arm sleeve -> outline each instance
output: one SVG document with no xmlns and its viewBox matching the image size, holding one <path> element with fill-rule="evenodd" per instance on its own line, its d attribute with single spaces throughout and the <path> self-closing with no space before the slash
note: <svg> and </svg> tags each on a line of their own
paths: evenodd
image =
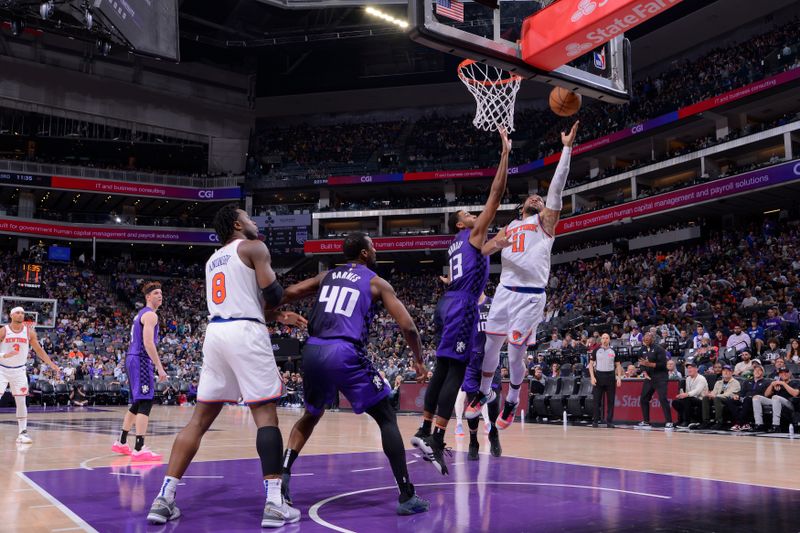
<svg viewBox="0 0 800 533">
<path fill-rule="evenodd" d="M 562 151 L 560 159 L 555 171 L 553 178 L 549 186 L 546 202 L 546 208 L 556 211 L 560 211 L 563 206 L 561 197 L 565 186 L 570 167 L 571 152 L 572 148 L 565 146 Z"/>
</svg>

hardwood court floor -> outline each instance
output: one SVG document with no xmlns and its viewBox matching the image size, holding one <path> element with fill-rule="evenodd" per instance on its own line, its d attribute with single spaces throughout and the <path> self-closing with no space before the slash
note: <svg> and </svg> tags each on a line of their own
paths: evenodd
<svg viewBox="0 0 800 533">
<path fill-rule="evenodd" d="M 658 473 L 787 489 L 799 489 L 797 473 L 800 469 L 800 440 L 759 438 L 742 435 L 708 435 L 675 432 L 595 429 L 585 427 L 518 423 L 501 434 L 504 456 L 564 464 L 608 467 L 630 471 Z M 80 519 L 64 512 L 64 507 L 17 473 L 66 469 L 89 470 L 119 464 L 121 458 L 110 453 L 110 445 L 118 432 L 124 410 L 120 407 L 104 407 L 95 409 L 53 410 L 32 412 L 28 427 L 35 444 L 22 448 L 15 445 L 16 423 L 13 413 L 0 413 L 0 488 L 0 530 L 11 532 L 40 532 L 79 530 Z M 329 412 L 318 426 L 303 455 L 347 454 L 381 451 L 381 445 L 376 425 L 366 415 L 356 416 L 349 412 Z M 195 460 L 205 462 L 256 458 L 255 429 L 247 408 L 226 405 L 212 430 L 207 435 Z M 167 455 L 175 434 L 191 416 L 192 407 L 156 407 L 153 411 L 148 446 Z M 300 409 L 281 409 L 279 415 L 285 440 L 292 425 L 301 413 Z M 417 416 L 399 416 L 400 427 L 407 443 L 420 421 Z M 467 439 L 454 437 L 452 427 L 446 441 L 457 451 L 466 451 Z M 800 492 L 791 492 L 792 500 L 800 502 Z M 482 452 L 488 448 L 481 428 Z M 142 496 L 148 505 L 154 495 L 148 493 Z M 791 530 L 799 530 L 800 519 Z M 258 471 L 246 472 L 258 478 Z M 434 489 L 427 486 L 426 497 Z M 304 463 L 301 455 L 296 468 Z"/>
</svg>

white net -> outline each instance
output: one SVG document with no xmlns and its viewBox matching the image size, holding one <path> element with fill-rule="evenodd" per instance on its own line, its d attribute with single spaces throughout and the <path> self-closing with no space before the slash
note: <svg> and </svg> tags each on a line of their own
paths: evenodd
<svg viewBox="0 0 800 533">
<path fill-rule="evenodd" d="M 515 98 L 521 82 L 521 77 L 491 65 L 479 63 L 472 60 L 465 60 L 458 67 L 459 78 L 466 86 L 475 99 L 477 104 L 476 112 L 473 123 L 476 128 L 486 131 L 496 131 L 503 126 L 509 133 L 514 131 L 514 116 Z"/>
</svg>

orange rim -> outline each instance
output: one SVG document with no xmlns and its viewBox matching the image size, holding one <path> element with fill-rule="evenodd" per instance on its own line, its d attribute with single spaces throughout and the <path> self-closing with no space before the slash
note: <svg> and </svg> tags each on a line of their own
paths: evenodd
<svg viewBox="0 0 800 533">
<path fill-rule="evenodd" d="M 458 75 L 461 80 L 467 83 L 486 86 L 491 86 L 504 85 L 521 79 L 521 76 L 509 72 L 510 77 L 494 81 L 480 81 L 466 75 L 463 71 L 464 68 L 477 63 L 477 61 L 470 59 L 464 59 L 458 66 Z M 502 72 L 508 72 L 507 70 Z"/>
</svg>

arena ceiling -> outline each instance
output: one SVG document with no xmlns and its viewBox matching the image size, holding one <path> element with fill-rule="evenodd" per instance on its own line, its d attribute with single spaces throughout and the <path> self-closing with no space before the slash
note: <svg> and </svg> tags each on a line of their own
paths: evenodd
<svg viewBox="0 0 800 533">
<path fill-rule="evenodd" d="M 313 92 L 447 82 L 453 82 L 457 58 L 431 50 L 412 42 L 404 32 L 365 14 L 364 0 L 321 0 L 315 3 L 304 0 L 218 0 L 207 2 L 183 0 L 180 7 L 181 51 L 183 61 L 199 61 L 235 65 L 258 72 L 257 96 L 272 96 Z M 629 36 L 634 42 L 634 68 L 642 68 L 665 59 L 687 47 L 675 35 L 707 40 L 725 32 L 727 28 L 739 26 L 755 20 L 752 3 L 735 0 L 686 0 L 666 13 L 636 28 Z M 399 18 L 405 18 L 406 3 L 395 0 L 376 0 L 382 9 Z M 759 5 L 759 13 L 765 15 L 791 3 L 791 0 L 763 0 Z M 321 7 L 316 9 L 298 7 L 313 4 Z M 528 2 L 534 12 L 539 2 Z M 669 26 L 670 32 L 656 31 Z"/>
</svg>

